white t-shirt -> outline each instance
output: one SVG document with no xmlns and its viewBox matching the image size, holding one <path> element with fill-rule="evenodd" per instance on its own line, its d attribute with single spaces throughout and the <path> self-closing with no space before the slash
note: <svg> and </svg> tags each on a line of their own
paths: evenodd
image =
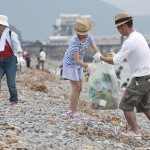
<svg viewBox="0 0 150 150">
<path fill-rule="evenodd" d="M 40 54 L 40 60 L 41 60 L 45 61 L 46 59 L 46 53 L 43 51 L 41 51 Z"/>
<path fill-rule="evenodd" d="M 131 69 L 131 73 L 133 77 L 138 77 L 148 75 L 150 74 L 150 50 L 148 45 L 145 39 L 142 34 L 139 33 L 135 31 L 131 33 L 127 39 L 128 40 L 125 40 L 120 50 L 117 54 L 113 59 L 114 64 L 117 65 L 121 63 L 124 59 L 128 59 L 127 60 Z"/>
</svg>

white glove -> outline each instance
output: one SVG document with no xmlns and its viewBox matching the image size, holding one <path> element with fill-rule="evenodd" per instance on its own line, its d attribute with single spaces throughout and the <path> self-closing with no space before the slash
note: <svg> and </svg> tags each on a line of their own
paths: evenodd
<svg viewBox="0 0 150 150">
<path fill-rule="evenodd" d="M 97 53 L 93 56 L 94 60 L 94 61 L 98 62 L 102 61 L 100 59 L 101 53 L 99 52 Z"/>
<path fill-rule="evenodd" d="M 92 70 L 96 68 L 97 67 L 92 64 L 88 64 L 87 68 L 91 71 Z"/>
<path fill-rule="evenodd" d="M 88 64 L 87 68 L 90 70 L 93 70 L 93 65 L 92 64 Z"/>
<path fill-rule="evenodd" d="M 25 61 L 23 57 L 18 57 L 18 63 L 22 65 L 25 65 Z"/>
<path fill-rule="evenodd" d="M 92 64 L 88 64 L 87 69 L 87 70 L 91 70 L 90 71 L 94 69 L 94 66 Z"/>
<path fill-rule="evenodd" d="M 88 69 L 92 68 L 92 64 L 88 64 L 87 68 L 90 68 Z"/>
</svg>

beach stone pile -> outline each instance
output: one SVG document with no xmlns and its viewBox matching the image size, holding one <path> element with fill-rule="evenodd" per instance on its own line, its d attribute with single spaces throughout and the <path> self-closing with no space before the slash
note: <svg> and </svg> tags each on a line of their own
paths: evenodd
<svg viewBox="0 0 150 150">
<path fill-rule="evenodd" d="M 17 76 L 17 86 L 19 97 L 19 103 L 15 106 L 11 106 L 8 99 L 9 95 L 8 90 L 6 85 L 6 81 L 5 76 L 2 82 L 0 101 L 0 150 L 131 150 L 135 149 L 140 150 L 150 149 L 150 123 L 148 119 L 142 114 L 137 114 L 137 121 L 141 131 L 142 135 L 142 140 L 138 141 L 131 137 L 126 137 L 120 134 L 122 132 L 126 132 L 130 129 L 123 115 L 122 111 L 118 109 L 108 110 L 95 110 L 91 108 L 89 98 L 88 83 L 83 83 L 83 88 L 80 99 L 79 104 L 78 111 L 82 114 L 85 119 L 83 120 L 69 119 L 66 114 L 66 112 L 69 108 L 69 99 L 71 92 L 71 88 L 70 84 L 68 80 L 59 80 L 59 77 L 49 72 L 44 72 L 36 70 L 24 69 Z"/>
</svg>

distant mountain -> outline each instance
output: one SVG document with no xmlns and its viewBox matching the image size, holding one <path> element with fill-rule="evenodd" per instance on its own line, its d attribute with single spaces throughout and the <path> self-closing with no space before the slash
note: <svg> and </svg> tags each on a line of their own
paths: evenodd
<svg viewBox="0 0 150 150">
<path fill-rule="evenodd" d="M 59 16 L 60 13 L 73 14 L 88 15 L 92 15 L 95 25 L 93 33 L 93 35 L 107 35 L 118 34 L 118 33 L 115 28 L 112 27 L 114 23 L 114 15 L 122 10 L 100 0 L 45 0 L 20 0 L 15 0 L 11 2 L 8 0 L 4 0 L 6 1 L 2 1 L 0 6 L 1 14 L 6 14 L 9 18 L 9 22 L 14 26 L 21 32 L 22 38 L 24 40 L 32 41 L 39 40 L 45 40 L 51 35 L 53 35 L 53 26 L 56 22 L 56 20 Z M 135 28 L 139 31 L 145 34 L 150 32 L 149 28 L 150 22 L 150 16 L 143 16 L 141 17 L 135 17 Z M 8 6 L 6 7 L 3 6 Z"/>
<path fill-rule="evenodd" d="M 144 16 L 134 17 L 134 25 L 136 30 L 144 34 L 150 34 L 150 15 L 146 16 Z"/>
<path fill-rule="evenodd" d="M 94 21 L 95 25 L 94 29 L 93 34 L 98 35 L 107 35 L 115 33 L 115 31 L 112 27 L 114 23 L 114 19 L 113 21 L 114 16 L 117 12 L 121 11 L 121 10 L 109 4 L 99 0 L 76 0 L 74 1 L 63 0 L 59 1 L 59 3 L 60 6 L 64 6 L 65 3 L 65 7 L 55 7 L 57 8 L 53 11 L 53 15 L 55 15 L 55 20 L 59 15 L 61 13 L 66 13 L 71 14 L 71 13 L 83 15 L 92 15 L 92 20 Z M 52 4 L 55 6 L 59 5 L 58 4 L 58 0 L 57 0 Z M 55 21 L 51 24 L 52 26 L 55 22 Z M 51 30 L 51 31 L 53 30 L 51 25 Z M 53 34 L 52 32 L 50 33 Z"/>
</svg>

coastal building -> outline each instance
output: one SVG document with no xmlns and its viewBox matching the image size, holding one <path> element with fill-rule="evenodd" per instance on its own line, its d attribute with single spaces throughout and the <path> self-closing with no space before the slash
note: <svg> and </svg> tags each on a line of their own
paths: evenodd
<svg viewBox="0 0 150 150">
<path fill-rule="evenodd" d="M 44 49 L 49 56 L 51 57 L 59 59 L 62 59 L 65 52 L 74 33 L 72 29 L 73 26 L 76 19 L 80 17 L 84 17 L 92 21 L 92 22 L 94 26 L 94 21 L 91 20 L 93 19 L 91 15 L 87 15 L 71 14 L 60 14 L 58 18 L 57 17 L 56 22 L 53 26 L 53 30 L 54 34 L 53 36 L 49 36 L 47 40 L 43 42 L 38 41 L 35 43 L 25 43 L 24 41 L 23 46 L 22 44 L 24 50 L 28 51 L 32 54 L 33 53 L 38 52 L 40 47 L 44 48 Z M 95 41 L 98 47 L 104 55 L 112 51 L 116 53 L 117 53 L 126 37 L 121 37 L 120 33 L 115 35 L 111 35 L 107 36 L 103 35 L 95 36 L 94 35 Z M 88 60 L 92 58 L 93 52 L 92 54 L 91 49 L 89 49 L 89 52 L 87 56 L 86 54 L 86 59 Z M 144 36 L 150 47 L 150 35 L 144 35 Z"/>
<path fill-rule="evenodd" d="M 73 25 L 77 18 L 82 17 L 84 17 L 91 21 L 93 24 L 94 26 L 94 22 L 93 19 L 91 15 L 87 15 L 73 14 L 60 14 L 58 18 L 57 17 L 56 22 L 53 26 L 54 36 L 49 36 L 48 41 L 47 39 L 47 44 L 51 46 L 63 46 L 67 47 L 71 38 L 72 37 L 74 33 L 72 29 Z M 115 35 L 111 35 L 107 36 L 104 35 L 94 36 L 96 43 L 99 47 L 100 49 L 104 51 L 104 53 L 107 52 L 113 51 L 117 52 L 125 39 L 127 38 L 125 37 L 123 37 L 119 34 Z M 149 35 L 145 35 L 145 37 L 149 45 L 150 45 L 150 37 Z"/>
<path fill-rule="evenodd" d="M 72 28 L 76 19 L 80 17 L 84 17 L 91 21 L 92 21 L 92 17 L 91 15 L 87 15 L 73 14 L 60 14 L 58 18 L 57 17 L 56 22 L 53 26 L 54 36 L 72 36 L 74 34 Z"/>
</svg>

